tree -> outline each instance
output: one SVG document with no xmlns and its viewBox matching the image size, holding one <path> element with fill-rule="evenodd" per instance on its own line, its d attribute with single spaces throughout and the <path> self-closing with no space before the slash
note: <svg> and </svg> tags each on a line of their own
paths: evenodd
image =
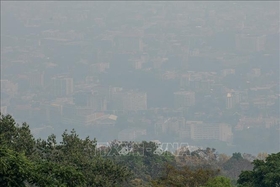
<svg viewBox="0 0 280 187">
<path fill-rule="evenodd" d="M 96 140 L 90 140 L 89 137 L 81 140 L 73 129 L 69 134 L 66 130 L 62 135 L 62 142 L 57 143 L 56 136 L 50 135 L 47 140 L 35 140 L 30 132 L 29 126 L 25 123 L 20 126 L 16 124 L 14 119 L 9 115 L 5 116 L 1 114 L 0 121 L 0 139 L 1 143 L 0 160 L 0 186 L 25 186 L 26 182 L 39 186 L 105 186 L 107 187 L 120 185 L 129 180 L 132 173 L 124 166 L 119 165 L 109 159 L 102 158 L 100 154 L 96 154 Z"/>
<path fill-rule="evenodd" d="M 211 178 L 208 180 L 205 186 L 206 187 L 232 187 L 230 179 L 223 176 L 216 176 L 218 177 Z"/>
<path fill-rule="evenodd" d="M 247 160 L 242 157 L 241 153 L 233 153 L 232 157 L 222 165 L 224 174 L 228 177 L 232 179 L 237 179 L 241 172 L 241 171 L 246 170 L 252 170 L 253 168 L 253 167 L 250 161 Z"/>
<path fill-rule="evenodd" d="M 200 167 L 204 168 L 208 168 L 217 169 L 218 167 L 218 158 L 215 152 L 216 150 L 212 148 L 212 149 L 208 147 L 204 150 L 205 149 L 199 149 L 191 152 L 188 148 L 183 148 L 183 150 L 179 150 L 179 156 L 176 158 L 178 163 L 182 166 L 187 166 L 193 168 L 200 168 Z"/>
<path fill-rule="evenodd" d="M 230 157 L 228 155 L 224 154 L 219 154 L 218 157 L 218 165 L 222 165 L 230 159 Z"/>
<path fill-rule="evenodd" d="M 169 165 L 166 165 L 166 167 L 163 173 L 162 177 L 152 181 L 151 184 L 154 187 L 172 186 L 183 187 L 187 186 L 188 187 L 193 187 L 202 186 L 206 184 L 209 179 L 215 177 L 219 172 L 219 170 L 203 169 L 202 168 L 198 169 L 192 170 L 188 167 L 177 168 L 173 166 Z"/>
<path fill-rule="evenodd" d="M 265 152 L 260 152 L 262 153 L 258 153 L 257 158 L 259 160 L 265 160 L 268 156 L 269 155 Z"/>
<path fill-rule="evenodd" d="M 24 122 L 20 127 L 15 121 L 10 114 L 5 116 L 0 114 L 0 141 L 2 145 L 8 146 L 10 150 L 11 149 L 18 152 L 23 152 L 28 156 L 32 154 L 34 150 L 35 141 L 31 132 L 28 125 Z"/>
<path fill-rule="evenodd" d="M 31 177 L 32 173 L 32 165 L 30 161 L 21 153 L 18 153 L 14 151 L 10 150 L 6 147 L 1 147 L 0 150 L 0 186 L 4 186 L 11 187 L 16 186 L 23 187 L 25 186 L 25 182 Z"/>
<path fill-rule="evenodd" d="M 71 187 L 80 186 L 84 184 L 85 180 L 82 174 L 76 171 L 73 167 L 67 166 L 61 166 L 50 162 L 42 161 L 40 163 L 36 163 L 31 161 L 22 153 L 18 153 L 5 147 L 0 147 L 0 186 L 6 186 L 8 187 L 19 186 L 25 187 L 27 184 L 31 184 L 42 187 L 53 186 L 67 186 Z"/>
<path fill-rule="evenodd" d="M 262 187 L 264 186 L 269 187 L 273 187 L 280 186 L 280 152 L 276 154 L 272 154 L 267 157 L 266 160 L 254 160 L 253 163 L 254 167 L 252 171 L 242 171 L 239 177 L 237 182 L 239 186 L 245 187 Z"/>
<path fill-rule="evenodd" d="M 34 165 L 33 173 L 31 177 L 30 183 L 34 184 L 37 186 L 43 187 L 54 186 L 62 186 L 69 187 L 84 186 L 86 182 L 86 180 L 82 172 L 77 171 L 74 167 L 61 165 L 53 162 L 45 161 L 41 161 L 40 163 L 36 162 Z"/>
<path fill-rule="evenodd" d="M 89 186 L 108 186 L 108 187 L 123 183 L 130 178 L 131 172 L 124 166 L 119 165 L 110 160 L 101 157 L 96 150 L 96 140 L 90 140 L 89 137 L 83 139 L 79 138 L 79 135 L 73 129 L 69 134 L 66 129 L 62 135 L 62 142 L 59 144 L 57 144 L 56 137 L 52 135 L 48 137 L 47 141 L 43 140 L 38 140 L 36 145 L 37 155 L 40 155 L 40 158 L 58 164 L 62 164 L 62 166 L 70 166 L 74 167 L 76 171 L 81 172 L 86 179 L 86 185 Z"/>
<path fill-rule="evenodd" d="M 161 175 L 161 172 L 164 167 L 166 163 L 174 164 L 175 160 L 173 155 L 167 151 L 161 150 L 157 143 L 144 141 L 139 143 L 135 142 L 112 142 L 107 158 L 111 159 L 117 164 L 125 166 L 132 171 L 135 178 L 142 179 L 141 183 L 148 183 L 150 180 L 155 179 Z M 120 155 L 116 152 L 123 148 L 127 148 L 131 151 L 126 155 Z M 115 153 L 115 157 L 111 155 Z"/>
</svg>

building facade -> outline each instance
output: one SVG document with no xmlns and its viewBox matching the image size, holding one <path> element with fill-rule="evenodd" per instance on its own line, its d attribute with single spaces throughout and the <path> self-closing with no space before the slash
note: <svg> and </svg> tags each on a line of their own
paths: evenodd
<svg viewBox="0 0 280 187">
<path fill-rule="evenodd" d="M 53 77 L 51 80 L 51 94 L 54 96 L 60 97 L 64 96 L 68 96 L 72 94 L 74 89 L 73 88 L 73 78 L 70 78 L 61 76 L 59 77 Z"/>
<path fill-rule="evenodd" d="M 187 91 L 178 91 L 180 92 L 175 92 L 174 95 L 174 107 L 177 108 L 181 108 L 193 106 L 195 105 L 195 92 Z"/>
</svg>

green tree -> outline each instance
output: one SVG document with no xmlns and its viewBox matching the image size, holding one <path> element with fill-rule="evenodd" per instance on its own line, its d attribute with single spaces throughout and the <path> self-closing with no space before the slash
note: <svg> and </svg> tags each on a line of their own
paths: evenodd
<svg viewBox="0 0 280 187">
<path fill-rule="evenodd" d="M 77 171 L 82 173 L 86 179 L 86 185 L 89 186 L 108 186 L 108 187 L 124 183 L 129 179 L 132 174 L 128 169 L 124 166 L 119 165 L 112 161 L 108 159 L 102 158 L 96 150 L 96 140 L 90 140 L 89 137 L 83 139 L 79 138 L 79 135 L 73 129 L 69 134 L 66 130 L 62 135 L 62 142 L 58 144 L 54 135 L 49 136 L 47 140 L 37 140 L 37 154 L 41 158 L 57 164 L 61 164 L 64 166 L 70 166 L 74 167 Z"/>
<path fill-rule="evenodd" d="M 278 153 L 269 155 L 264 162 L 264 160 L 254 160 L 253 163 L 254 167 L 252 171 L 242 171 L 239 177 L 237 182 L 239 186 L 245 187 L 264 187 L 262 186 L 271 187 L 275 187 L 280 186 L 280 152 Z"/>
<path fill-rule="evenodd" d="M 56 163 L 46 161 L 42 161 L 39 163 L 34 163 L 34 167 L 30 182 L 31 183 L 41 187 L 58 186 L 73 187 L 80 186 L 84 186 L 86 181 L 84 175 L 73 167 L 60 165 Z"/>
<path fill-rule="evenodd" d="M 0 147 L 0 186 L 14 187 L 15 186 L 23 187 L 28 185 L 28 184 L 42 187 L 59 186 L 68 186 L 70 187 L 81 186 L 85 183 L 85 179 L 82 173 L 76 171 L 75 168 L 68 166 L 63 166 L 50 162 L 45 161 L 35 162 L 30 161 L 23 153 L 19 153 L 9 149 L 5 147 Z"/>
<path fill-rule="evenodd" d="M 89 137 L 81 140 L 73 129 L 69 134 L 66 130 L 62 135 L 62 142 L 57 143 L 56 136 L 50 135 L 47 140 L 35 140 L 30 132 L 29 126 L 25 123 L 21 126 L 17 125 L 11 115 L 1 115 L 0 122 L 0 138 L 2 151 L 0 157 L 1 166 L 0 171 L 1 177 L 0 175 L 1 186 L 22 186 L 26 183 L 34 184 L 38 186 L 105 186 L 107 187 L 121 185 L 130 179 L 131 173 L 126 167 L 117 164 L 111 160 L 103 158 L 98 154 L 96 154 L 96 140 L 90 140 Z"/>
<path fill-rule="evenodd" d="M 202 168 L 198 169 L 192 170 L 188 167 L 177 168 L 173 166 L 169 165 L 167 165 L 162 176 L 162 177 L 152 181 L 151 183 L 153 187 L 169 186 L 180 187 L 196 187 L 205 185 L 209 179 L 215 177 L 219 172 L 219 170 L 203 169 Z"/>
<path fill-rule="evenodd" d="M 205 186 L 206 187 L 232 187 L 230 179 L 223 176 L 216 176 L 218 177 L 211 178 L 208 180 Z"/>
<path fill-rule="evenodd" d="M 2 145 L 4 144 L 9 147 L 9 148 L 18 152 L 23 152 L 28 156 L 32 154 L 34 150 L 35 140 L 32 135 L 30 131 L 29 126 L 25 123 L 23 123 L 20 127 L 15 121 L 11 115 L 1 115 L 0 113 L 0 141 Z"/>
<path fill-rule="evenodd" d="M 160 177 L 161 173 L 164 168 L 166 163 L 175 164 L 175 160 L 173 155 L 166 151 L 160 149 L 156 143 L 143 141 L 139 143 L 135 142 L 124 142 L 120 145 L 116 144 L 110 149 L 116 150 L 120 150 L 124 147 L 131 147 L 132 151 L 127 154 L 129 155 L 119 155 L 113 156 L 109 154 L 107 158 L 111 159 L 117 164 L 125 166 L 130 169 L 133 173 L 135 178 L 141 178 L 143 183 L 147 183 L 151 180 Z M 112 154 L 112 150 L 108 153 Z M 155 151 L 158 150 L 158 152 Z"/>
<path fill-rule="evenodd" d="M 0 150 L 0 186 L 15 187 L 13 186 L 24 187 L 27 181 L 31 178 L 32 174 L 32 164 L 22 153 L 18 153 L 12 150 L 10 150 L 6 147 L 1 147 Z"/>
</svg>

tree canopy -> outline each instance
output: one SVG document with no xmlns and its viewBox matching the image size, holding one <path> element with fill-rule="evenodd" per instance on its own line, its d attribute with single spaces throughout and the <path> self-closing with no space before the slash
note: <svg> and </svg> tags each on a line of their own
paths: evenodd
<svg viewBox="0 0 280 187">
<path fill-rule="evenodd" d="M 0 115 L 0 186 L 12 187 L 17 186 L 21 187 L 28 186 L 51 187 L 59 186 L 76 187 L 116 187 L 120 186 L 129 187 L 146 187 L 150 186 L 159 187 L 163 186 L 186 187 L 229 187 L 233 185 L 231 181 L 237 179 L 237 185 L 241 187 L 274 187 L 280 184 L 280 153 L 270 155 L 262 153 L 251 164 L 252 155 L 238 153 L 234 153 L 231 157 L 217 153 L 215 149 L 208 148 L 191 151 L 187 148 L 179 149 L 174 154 L 162 148 L 159 143 L 143 141 L 139 142 L 112 141 L 109 146 L 101 147 L 97 147 L 97 140 L 88 138 L 81 139 L 74 129 L 70 131 L 65 130 L 62 134 L 62 138 L 61 142 L 57 142 L 56 136 L 52 134 L 46 140 L 34 138 L 27 123 L 20 125 L 9 115 Z"/>
<path fill-rule="evenodd" d="M 276 154 L 267 155 L 269 156 L 264 160 L 254 160 L 253 163 L 254 167 L 252 171 L 242 171 L 242 172 L 239 177 L 238 181 L 237 181 L 240 187 L 262 187 L 264 186 L 269 187 L 273 187 L 280 186 L 280 152 Z"/>
<path fill-rule="evenodd" d="M 131 174 L 132 174 L 126 167 L 119 165 L 108 159 L 105 159 L 96 153 L 96 140 L 91 140 L 88 138 L 82 140 L 73 129 L 69 134 L 66 130 L 62 135 L 62 142 L 57 143 L 55 135 L 50 135 L 47 140 L 35 140 L 31 133 L 28 125 L 24 122 L 21 126 L 16 124 L 13 118 L 9 115 L 1 115 L 0 122 L 0 136 L 1 140 L 0 153 L 0 179 L 2 186 L 24 186 L 29 183 L 38 186 L 112 186 L 120 185 L 130 178 Z"/>
</svg>

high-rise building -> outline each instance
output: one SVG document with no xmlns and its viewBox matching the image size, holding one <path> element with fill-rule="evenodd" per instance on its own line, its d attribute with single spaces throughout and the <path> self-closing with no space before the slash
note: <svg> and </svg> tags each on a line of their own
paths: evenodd
<svg viewBox="0 0 280 187">
<path fill-rule="evenodd" d="M 111 94 L 111 109 L 114 110 L 136 111 L 139 110 L 146 110 L 147 108 L 147 95 L 146 93 L 131 91 L 127 92 L 123 91 L 113 91 Z"/>
<path fill-rule="evenodd" d="M 260 51 L 265 49 L 266 40 L 266 36 L 247 35 L 241 34 L 243 35 L 237 35 L 236 38 L 236 48 L 237 50 L 248 51 Z"/>
<path fill-rule="evenodd" d="M 73 92 L 73 78 L 64 78 L 63 81 L 65 81 L 65 94 L 68 95 L 72 94 Z"/>
<path fill-rule="evenodd" d="M 146 93 L 136 92 L 127 92 L 124 96 L 123 104 L 124 110 L 146 110 L 147 108 L 147 95 Z"/>
<path fill-rule="evenodd" d="M 130 52 L 135 51 L 143 51 L 144 47 L 144 43 L 140 33 L 135 33 L 131 34 L 129 33 L 125 35 L 117 36 L 115 38 L 115 43 L 118 49 L 124 51 Z"/>
<path fill-rule="evenodd" d="M 225 101 L 225 107 L 228 109 L 233 108 L 240 104 L 243 100 L 244 101 L 248 99 L 244 99 L 245 97 L 246 96 L 244 91 L 232 90 L 234 89 L 230 90 L 226 89 L 222 91 L 227 91 L 228 93 L 226 94 Z"/>
<path fill-rule="evenodd" d="M 183 89 L 188 89 L 190 86 L 191 78 L 191 74 L 186 74 L 188 75 L 182 75 L 180 81 L 180 88 Z"/>
<path fill-rule="evenodd" d="M 37 88 L 35 87 L 43 87 L 44 85 L 44 72 L 34 71 L 36 72 L 32 72 L 28 74 L 28 78 L 29 84 L 31 88 L 33 87 Z"/>
<path fill-rule="evenodd" d="M 233 108 L 233 98 L 231 93 L 229 93 L 227 94 L 226 103 L 226 108 L 229 109 Z"/>
<path fill-rule="evenodd" d="M 232 97 L 233 95 L 233 103 L 234 105 L 239 104 L 242 100 L 242 92 L 238 91 L 234 91 Z"/>
<path fill-rule="evenodd" d="M 180 92 L 175 92 L 174 95 L 174 107 L 177 108 L 181 108 L 193 106 L 195 105 L 195 92 L 187 91 L 178 91 Z"/>
<path fill-rule="evenodd" d="M 102 97 L 99 93 L 95 92 L 92 93 L 87 96 L 87 107 L 89 107 L 94 110 L 97 111 L 103 111 L 107 110 L 107 103 L 106 98 Z"/>
<path fill-rule="evenodd" d="M 197 123 L 192 123 L 190 126 L 190 131 L 191 139 L 196 140 L 215 140 L 226 141 L 230 141 L 232 136 L 232 131 L 231 127 L 227 124 L 219 123 L 221 124 L 216 124 Z"/>
<path fill-rule="evenodd" d="M 52 95 L 59 97 L 71 95 L 73 92 L 73 78 L 61 77 L 53 77 L 51 80 L 51 91 Z"/>
<path fill-rule="evenodd" d="M 259 77 L 261 74 L 261 69 L 257 68 L 253 68 L 255 69 L 252 69 L 252 73 L 254 76 Z"/>
<path fill-rule="evenodd" d="M 224 69 L 221 71 L 221 75 L 224 77 L 228 75 L 234 75 L 235 73 L 235 69 Z"/>
</svg>

